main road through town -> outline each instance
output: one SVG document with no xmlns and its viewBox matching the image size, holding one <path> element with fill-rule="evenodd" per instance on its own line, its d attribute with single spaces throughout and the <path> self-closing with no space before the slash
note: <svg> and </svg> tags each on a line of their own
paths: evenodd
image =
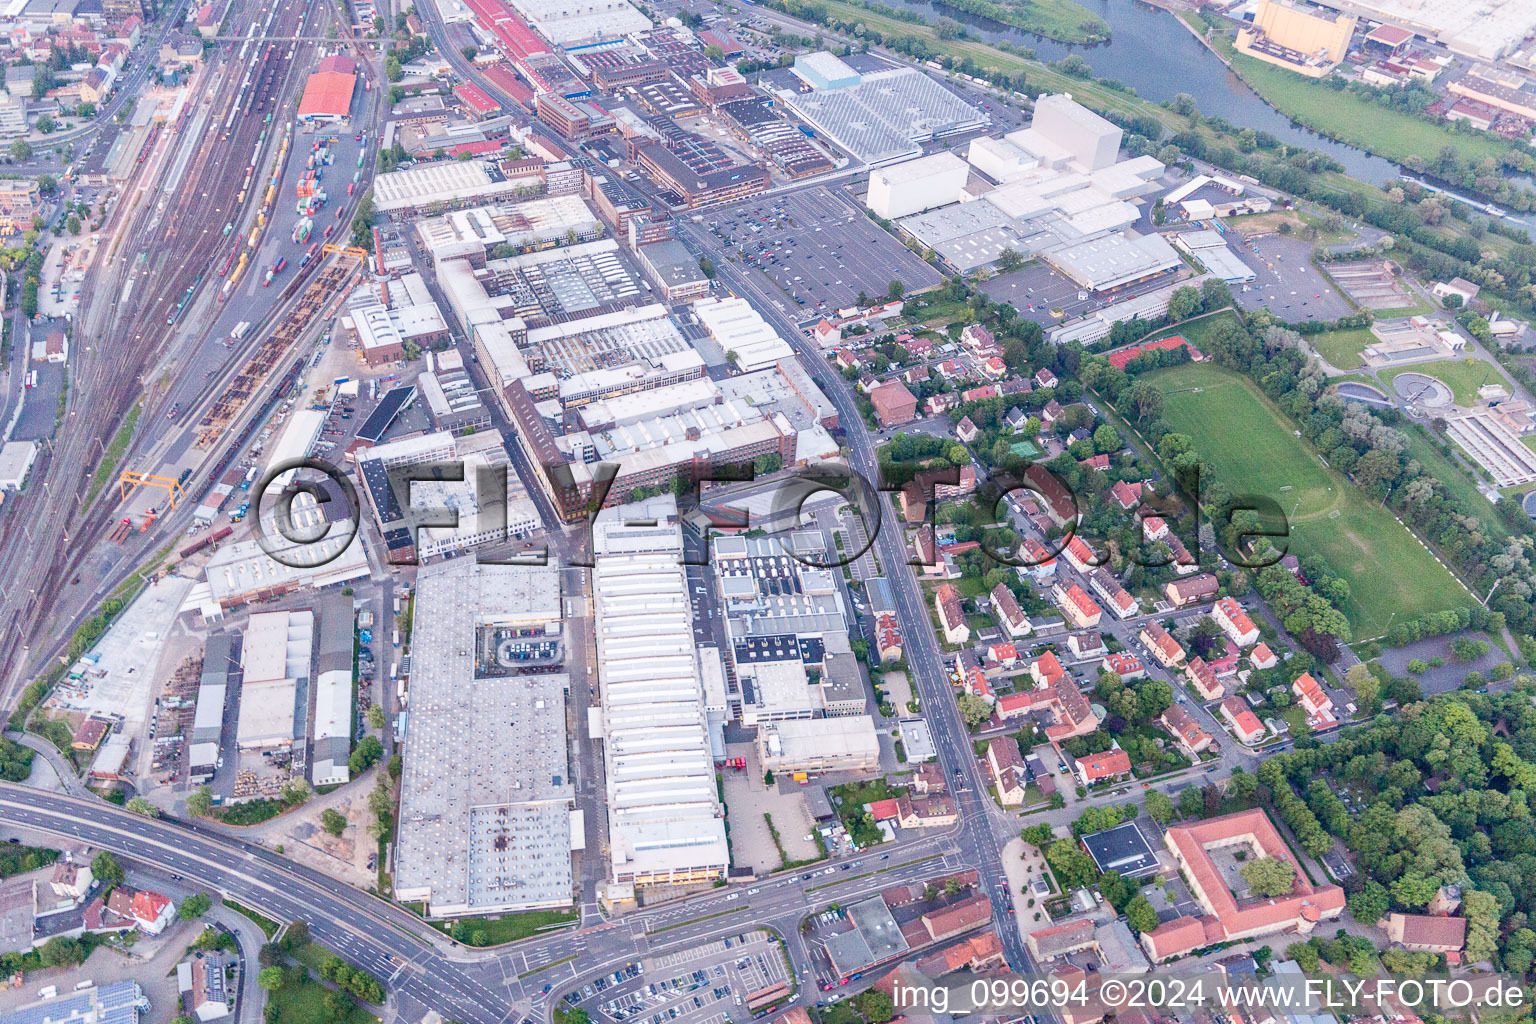
<svg viewBox="0 0 1536 1024">
<path fill-rule="evenodd" d="M 468 949 L 455 943 L 407 910 L 289 861 L 267 849 L 212 830 L 173 819 L 143 817 L 106 802 L 0 782 L 0 829 L 52 835 L 111 851 L 128 860 L 181 875 L 280 922 L 304 920 L 318 942 L 386 982 L 404 1019 L 418 1019 L 428 1008 L 467 1024 L 494 1024 L 528 1015 L 547 1022 L 549 1003 L 584 978 L 607 973 L 638 959 L 766 925 L 783 936 L 799 982 L 799 999 L 815 998 L 815 966 L 798 927 L 815 908 L 867 898 L 892 884 L 917 881 L 974 866 L 963 832 L 952 831 L 879 847 L 883 854 L 867 853 L 855 869 L 818 868 L 787 872 L 759 881 L 747 893 L 734 886 L 643 909 L 616 921 L 552 932 L 497 950 Z"/>
</svg>

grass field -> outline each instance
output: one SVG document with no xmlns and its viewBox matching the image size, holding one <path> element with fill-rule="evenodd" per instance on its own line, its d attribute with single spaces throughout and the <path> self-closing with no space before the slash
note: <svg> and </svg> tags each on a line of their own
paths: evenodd
<svg viewBox="0 0 1536 1024">
<path fill-rule="evenodd" d="M 1006 16 L 997 19 L 1031 32 L 1064 42 L 1084 42 L 1108 38 L 1110 33 L 1108 24 L 1100 17 L 1072 0 L 1000 0 L 996 5 L 1006 11 Z"/>
<path fill-rule="evenodd" d="M 1327 466 L 1295 435 L 1289 423 L 1248 380 L 1229 370 L 1206 363 L 1167 368 L 1146 376 L 1166 393 L 1163 418 L 1175 430 L 1192 435 L 1199 453 L 1231 491 L 1268 497 L 1277 502 L 1290 521 L 1293 551 L 1317 555 L 1351 585 L 1352 596 L 1344 610 L 1358 640 L 1383 635 L 1393 617 L 1412 618 L 1427 612 L 1466 604 L 1470 595 L 1406 528 L 1341 474 Z"/>
<path fill-rule="evenodd" d="M 1470 162 L 1502 155 L 1509 147 L 1500 140 L 1485 133 L 1464 134 L 1400 111 L 1392 110 L 1362 98 L 1234 51 L 1231 37 L 1219 32 L 1212 35 L 1212 43 L 1231 61 L 1232 69 L 1268 103 L 1297 122 L 1383 157 L 1399 161 L 1413 155 L 1432 161 L 1443 147 L 1450 146 Z"/>
<path fill-rule="evenodd" d="M 535 934 L 541 930 L 575 922 L 578 916 L 574 910 L 546 910 L 502 915 L 497 918 L 461 918 L 471 945 L 492 946 L 520 940 Z M 473 940 L 483 938 L 483 942 Z"/>
<path fill-rule="evenodd" d="M 1478 389 L 1487 384 L 1502 384 L 1509 388 L 1509 383 L 1499 368 L 1491 362 L 1472 358 L 1461 360 L 1443 360 L 1384 370 L 1379 375 L 1383 381 L 1389 383 L 1400 373 L 1409 372 L 1421 373 L 1438 379 L 1451 388 L 1456 405 L 1470 407 L 1476 403 Z"/>
<path fill-rule="evenodd" d="M 1502 540 L 1510 536 L 1501 519 L 1493 511 L 1492 505 L 1477 488 L 1477 480 L 1470 472 L 1442 453 L 1432 438 L 1417 423 L 1403 422 L 1396 427 L 1408 438 L 1408 455 L 1422 464 L 1426 475 L 1440 482 L 1465 514 L 1477 516 L 1482 524 L 1483 532 L 1493 538 Z M 1528 443 L 1534 438 L 1526 437 Z"/>
<path fill-rule="evenodd" d="M 1306 341 L 1316 349 L 1328 363 L 1341 370 L 1352 370 L 1363 366 L 1362 350 L 1377 340 L 1367 327 L 1319 333 L 1307 336 Z"/>
<path fill-rule="evenodd" d="M 337 1018 L 327 1012 L 324 1002 L 327 988 L 309 976 L 300 984 L 288 984 L 268 994 L 268 1005 L 276 1008 L 275 1018 L 278 1024 L 376 1024 L 378 1018 L 351 1000 L 347 1000 L 348 1009 L 344 1016 Z"/>
</svg>

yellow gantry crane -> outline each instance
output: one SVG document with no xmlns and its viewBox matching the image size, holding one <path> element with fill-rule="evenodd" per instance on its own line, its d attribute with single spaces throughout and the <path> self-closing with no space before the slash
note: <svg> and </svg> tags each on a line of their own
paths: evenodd
<svg viewBox="0 0 1536 1024">
<path fill-rule="evenodd" d="M 186 493 L 179 482 L 175 479 L 128 470 L 121 473 L 119 478 L 120 500 L 126 500 L 136 487 L 149 486 L 161 488 L 167 492 L 171 508 L 175 508 L 179 501 L 186 499 Z"/>
</svg>

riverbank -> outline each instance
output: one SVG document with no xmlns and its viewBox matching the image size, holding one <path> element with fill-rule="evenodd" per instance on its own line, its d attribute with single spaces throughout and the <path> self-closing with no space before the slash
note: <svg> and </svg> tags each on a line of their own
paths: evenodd
<svg viewBox="0 0 1536 1024">
<path fill-rule="evenodd" d="M 1063 43 L 1094 46 L 1110 39 L 1110 26 L 1100 17 L 1074 0 L 934 0 L 934 6 L 941 11 L 945 8 L 1004 24 Z"/>
<path fill-rule="evenodd" d="M 1392 109 L 1343 89 L 1334 89 L 1323 80 L 1304 77 L 1236 51 L 1231 33 L 1216 26 L 1207 35 L 1200 30 L 1205 19 L 1192 15 L 1178 19 L 1269 105 L 1289 118 L 1327 137 L 1401 164 L 1418 159 L 1433 167 L 1442 149 L 1450 147 L 1467 163 L 1475 164 L 1490 157 L 1497 161 L 1511 153 L 1512 144 L 1486 133 L 1457 131 L 1447 125 L 1427 121 L 1407 112 Z"/>
</svg>

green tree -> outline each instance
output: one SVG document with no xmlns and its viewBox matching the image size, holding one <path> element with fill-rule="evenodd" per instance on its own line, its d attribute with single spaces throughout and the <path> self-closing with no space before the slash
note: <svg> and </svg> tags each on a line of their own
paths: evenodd
<svg viewBox="0 0 1536 1024">
<path fill-rule="evenodd" d="M 708 279 L 712 280 L 716 277 L 717 269 L 713 261 L 708 257 L 700 257 L 698 263 L 700 272 L 704 274 Z"/>
<path fill-rule="evenodd" d="M 19 161 L 24 161 L 30 159 L 33 153 L 31 145 L 24 138 L 18 138 L 11 143 L 10 150 L 13 158 Z"/>
<path fill-rule="evenodd" d="M 274 992 L 284 987 L 285 979 L 283 968 L 278 966 L 264 967 L 258 974 L 257 983 L 260 988 L 268 992 Z"/>
<path fill-rule="evenodd" d="M 1288 895 L 1293 889 L 1295 881 L 1295 869 L 1289 861 L 1274 857 L 1260 857 L 1242 864 L 1240 871 L 1254 896 L 1269 897 Z"/>
<path fill-rule="evenodd" d="M 889 282 L 887 296 L 890 301 L 901 299 L 904 294 L 905 288 L 904 282 L 894 279 Z"/>
<path fill-rule="evenodd" d="M 1157 823 L 1164 824 L 1173 820 L 1175 816 L 1175 810 L 1171 799 L 1162 791 L 1153 789 L 1147 792 L 1145 802 L 1148 816 Z"/>
<path fill-rule="evenodd" d="M 386 58 L 385 67 L 387 79 L 391 82 L 398 82 L 403 76 L 403 69 L 398 57 L 391 55 Z"/>
<path fill-rule="evenodd" d="M 327 808 L 322 811 L 320 820 L 322 827 L 326 832 L 334 837 L 340 837 L 348 826 L 348 820 L 344 815 L 332 808 Z"/>
<path fill-rule="evenodd" d="M 378 761 L 383 754 L 383 747 L 381 742 L 377 737 L 369 735 L 363 738 L 352 752 L 348 763 L 351 773 L 355 776 L 361 774 Z"/>
<path fill-rule="evenodd" d="M 47 940 L 39 950 L 39 958 L 44 968 L 61 967 L 78 965 L 84 962 L 88 953 L 77 939 L 67 936 L 55 936 Z"/>
<path fill-rule="evenodd" d="M 1046 849 L 1045 856 L 1047 863 L 1063 888 L 1075 888 L 1092 884 L 1097 876 L 1097 869 L 1092 859 L 1075 840 L 1064 838 L 1053 843 Z"/>
<path fill-rule="evenodd" d="M 384 710 L 381 705 L 375 704 L 369 707 L 367 714 L 367 719 L 368 725 L 372 728 L 381 730 L 385 727 L 386 721 Z"/>
<path fill-rule="evenodd" d="M 893 1019 L 896 1014 L 892 995 L 872 988 L 860 993 L 853 1001 L 856 1008 L 870 1024 L 883 1024 Z"/>
<path fill-rule="evenodd" d="M 1352 917 L 1361 924 L 1371 926 L 1385 916 L 1390 907 L 1390 895 L 1387 889 L 1372 878 L 1367 881 L 1363 889 L 1347 897 L 1347 907 Z"/>
<path fill-rule="evenodd" d="M 91 862 L 92 875 L 105 885 L 110 886 L 121 884 L 125 876 L 124 870 L 113 854 L 108 851 L 102 851 L 94 856 Z"/>
<path fill-rule="evenodd" d="M 958 696 L 957 701 L 960 712 L 968 728 L 974 730 L 992 717 L 993 707 L 983 699 L 972 694 L 963 693 Z"/>
<path fill-rule="evenodd" d="M 205 817 L 212 813 L 213 805 L 213 793 L 211 787 L 207 785 L 202 785 L 189 796 L 187 802 L 188 812 L 197 817 Z"/>
<path fill-rule="evenodd" d="M 180 916 L 185 919 L 193 919 L 200 918 L 211 909 L 212 903 L 211 897 L 205 893 L 194 893 L 183 900 L 178 909 Z"/>
<path fill-rule="evenodd" d="M 1145 934 L 1156 929 L 1159 923 L 1157 913 L 1148 900 L 1144 895 L 1137 894 L 1124 909 L 1129 927 L 1139 933 Z"/>
<path fill-rule="evenodd" d="M 134 796 L 127 801 L 125 808 L 130 812 L 151 818 L 157 818 L 161 815 L 160 809 L 141 796 Z"/>
</svg>

